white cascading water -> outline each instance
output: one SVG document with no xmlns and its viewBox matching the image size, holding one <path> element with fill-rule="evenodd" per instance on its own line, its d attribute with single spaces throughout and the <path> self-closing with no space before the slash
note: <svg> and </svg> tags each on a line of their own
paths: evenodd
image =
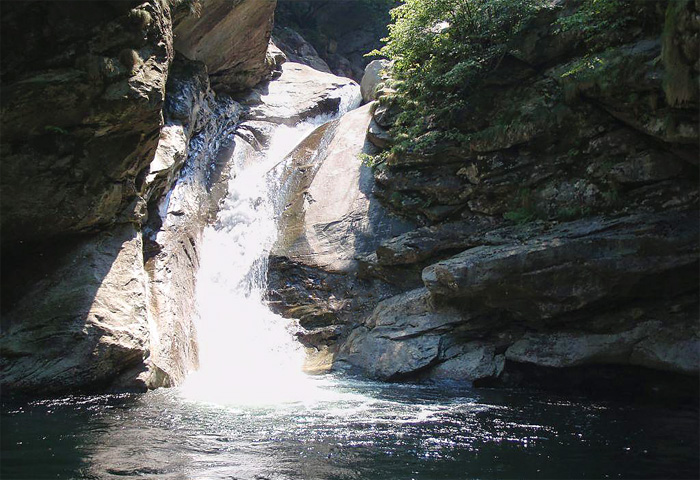
<svg viewBox="0 0 700 480">
<path fill-rule="evenodd" d="M 319 116 L 292 127 L 282 126 L 277 128 L 262 161 L 246 167 L 230 179 L 228 187 L 229 192 L 221 207 L 215 223 L 205 229 L 200 248 L 201 255 L 197 283 L 198 324 L 197 331 L 200 354 L 200 369 L 188 378 L 181 390 L 186 399 L 224 404 L 270 404 L 307 400 L 314 388 L 302 369 L 305 355 L 302 347 L 293 337 L 294 323 L 271 312 L 263 300 L 266 288 L 268 256 L 277 238 L 278 199 L 280 195 L 280 176 L 284 169 L 283 159 L 315 128 L 360 105 L 359 88 L 349 86 L 340 90 L 341 103 L 338 114 Z"/>
</svg>

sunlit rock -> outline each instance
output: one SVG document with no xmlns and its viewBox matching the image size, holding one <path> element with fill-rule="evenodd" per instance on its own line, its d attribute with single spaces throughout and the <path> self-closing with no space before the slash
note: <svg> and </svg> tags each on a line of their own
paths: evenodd
<svg viewBox="0 0 700 480">
<path fill-rule="evenodd" d="M 152 326 L 148 306 L 147 278 L 143 268 L 142 243 L 141 234 L 130 224 L 107 233 L 89 237 L 78 242 L 44 279 L 33 286 L 26 297 L 3 320 L 3 334 L 0 344 L 3 353 L 1 364 L 3 390 L 30 392 L 39 389 L 43 392 L 60 391 L 71 385 L 73 389 L 96 390 L 112 387 L 142 390 L 155 385 L 159 373 L 149 362 L 150 347 L 149 332 Z"/>
<path fill-rule="evenodd" d="M 269 74 L 271 67 L 265 60 L 273 22 L 273 14 L 277 0 L 248 0 L 233 2 L 226 0 L 202 0 L 198 14 L 189 15 L 177 23 L 174 31 L 175 37 L 174 45 L 176 50 L 191 60 L 201 61 L 205 64 L 212 79 L 213 88 L 218 91 L 239 91 L 254 86 Z"/>
<path fill-rule="evenodd" d="M 375 92 L 380 83 L 386 78 L 383 72 L 390 67 L 390 62 L 386 60 L 375 60 L 370 62 L 365 69 L 361 82 L 361 90 L 363 99 L 366 103 L 377 99 Z"/>
</svg>

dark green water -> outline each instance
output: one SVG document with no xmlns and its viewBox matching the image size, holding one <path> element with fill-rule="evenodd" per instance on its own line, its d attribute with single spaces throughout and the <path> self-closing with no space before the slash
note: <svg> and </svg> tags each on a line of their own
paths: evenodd
<svg viewBox="0 0 700 480">
<path fill-rule="evenodd" d="M 656 404 L 630 406 L 628 402 L 557 396 L 521 390 L 457 389 L 448 387 L 375 383 L 323 378 L 317 380 L 318 399 L 267 406 L 224 406 L 184 400 L 178 390 L 162 390 L 141 395 L 73 397 L 20 404 L 4 403 L 2 419 L 2 479 L 85 478 L 114 479 L 132 478 L 175 479 L 383 479 L 590 478 L 699 478 L 698 410 L 692 406 L 671 408 Z"/>
</svg>

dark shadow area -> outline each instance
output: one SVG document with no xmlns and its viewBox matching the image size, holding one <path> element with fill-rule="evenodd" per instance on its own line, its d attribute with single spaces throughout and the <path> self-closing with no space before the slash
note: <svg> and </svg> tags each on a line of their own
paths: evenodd
<svg viewBox="0 0 700 480">
<path fill-rule="evenodd" d="M 681 405 L 696 406 L 700 400 L 700 379 L 695 375 L 687 375 L 628 365 L 590 365 L 566 368 L 556 368 L 506 361 L 505 370 L 499 378 L 475 381 L 475 387 L 512 387 L 532 389 L 570 395 L 586 395 L 592 398 L 622 400 L 635 405 L 647 403 L 659 403 L 665 406 Z"/>
</svg>

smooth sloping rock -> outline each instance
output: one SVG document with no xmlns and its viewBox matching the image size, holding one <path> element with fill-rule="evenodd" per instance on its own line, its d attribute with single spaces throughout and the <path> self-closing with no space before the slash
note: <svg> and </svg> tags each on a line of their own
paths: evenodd
<svg viewBox="0 0 700 480">
<path fill-rule="evenodd" d="M 371 195 L 372 177 L 370 169 L 362 163 L 359 155 L 369 149 L 364 135 L 371 118 L 369 105 L 345 115 L 334 128 L 327 146 L 323 145 L 312 164 L 319 165 L 312 179 L 289 192 L 289 200 L 284 203 L 297 204 L 297 208 L 285 213 L 287 219 L 274 253 L 301 260 L 308 265 L 316 266 L 328 271 L 351 271 L 357 268 L 356 256 L 373 251 L 382 240 L 407 230 L 409 225 L 390 216 Z"/>
<path fill-rule="evenodd" d="M 276 0 L 202 0 L 199 15 L 189 15 L 176 25 L 174 45 L 176 50 L 191 60 L 198 60 L 206 64 L 214 88 L 218 91 L 238 91 L 254 86 L 268 75 L 272 66 L 266 62 L 266 55 L 270 39 Z"/>
<path fill-rule="evenodd" d="M 74 389 L 102 389 L 111 385 L 143 390 L 157 381 L 158 372 L 148 365 L 150 331 L 155 327 L 148 317 L 147 280 L 143 267 L 141 235 L 129 224 L 113 231 L 81 241 L 52 273 L 35 285 L 22 302 L 9 314 L 3 318 L 3 334 L 0 340 L 3 354 L 0 360 L 1 376 L 3 389 L 28 392 L 40 387 L 43 392 L 63 390 L 68 384 Z M 122 374 L 126 375 L 124 382 L 114 381 Z"/>
<path fill-rule="evenodd" d="M 457 297 L 473 302 L 474 307 L 508 311 L 517 317 L 535 322 L 609 302 L 618 302 L 640 297 L 660 297 L 693 289 L 697 283 L 698 244 L 698 217 L 694 212 L 654 216 L 634 216 L 614 220 L 572 222 L 523 244 L 476 247 L 423 270 L 423 282 L 433 294 L 448 297 Z M 659 280 L 672 277 L 673 282 Z"/>
<path fill-rule="evenodd" d="M 359 90 L 356 83 L 349 79 L 318 71 L 308 66 L 292 62 L 287 62 L 282 65 L 282 75 L 274 81 L 261 85 L 240 99 L 241 103 L 249 107 L 245 119 L 250 120 L 260 120 L 293 126 L 300 121 L 332 111 L 338 111 L 342 100 L 350 104 L 359 99 Z"/>
</svg>

